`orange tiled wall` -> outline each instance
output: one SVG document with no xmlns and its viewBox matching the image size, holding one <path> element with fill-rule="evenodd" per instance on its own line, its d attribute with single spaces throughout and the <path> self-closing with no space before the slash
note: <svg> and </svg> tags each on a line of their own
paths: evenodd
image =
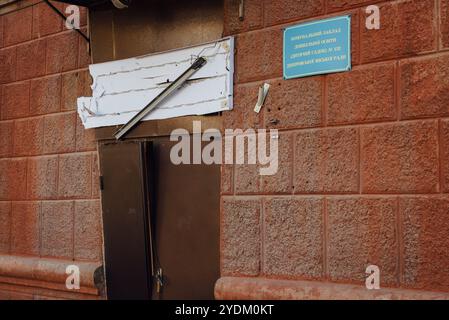
<svg viewBox="0 0 449 320">
<path fill-rule="evenodd" d="M 270 177 L 259 177 L 257 167 L 249 165 L 222 166 L 222 237 L 221 268 L 222 276 L 253 277 L 284 279 L 305 279 L 362 284 L 365 279 L 365 268 L 372 263 L 381 268 L 381 286 L 449 291 L 449 113 L 449 0 L 404 0 L 396 1 L 344 0 L 246 0 L 244 21 L 238 19 L 238 0 L 225 1 L 225 34 L 236 36 L 235 83 L 235 110 L 224 114 L 226 128 L 274 128 L 280 130 L 279 145 L 280 166 L 277 175 Z M 352 14 L 352 71 L 285 81 L 282 77 L 282 31 L 284 27 L 309 20 L 344 14 Z M 378 4 L 381 15 L 381 30 L 367 30 L 365 26 L 365 7 L 370 4 Z M 259 86 L 265 81 L 272 85 L 262 112 L 258 115 L 253 112 Z"/>
<path fill-rule="evenodd" d="M 90 81 L 87 69 L 90 60 L 85 40 L 75 32 L 64 28 L 62 19 L 53 12 L 42 1 L 32 1 L 36 4 L 0 16 L 0 250 L 0 254 L 24 255 L 57 258 L 76 261 L 83 260 L 100 261 L 102 257 L 102 244 L 96 144 L 93 132 L 84 130 L 76 113 L 76 100 L 78 96 L 90 94 Z M 14 293 L 15 287 L 7 297 L 32 298 L 34 292 Z M 86 10 L 82 10 L 82 31 L 86 32 Z M 64 10 L 64 5 L 56 4 L 60 10 Z"/>
</svg>

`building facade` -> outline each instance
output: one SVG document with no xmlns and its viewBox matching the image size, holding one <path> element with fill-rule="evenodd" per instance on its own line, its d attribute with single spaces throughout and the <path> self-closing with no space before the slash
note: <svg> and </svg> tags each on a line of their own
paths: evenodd
<svg viewBox="0 0 449 320">
<path fill-rule="evenodd" d="M 274 176 L 260 176 L 257 165 L 221 165 L 219 191 L 220 209 L 211 213 L 219 220 L 219 269 L 214 292 L 217 299 L 373 299 L 377 298 L 420 299 L 449 298 L 449 0 L 403 0 L 383 1 L 361 0 L 244 0 L 223 0 L 221 37 L 233 36 L 235 41 L 234 108 L 217 116 L 223 129 L 279 129 L 279 170 Z M 88 42 L 76 32 L 65 28 L 65 22 L 43 0 L 0 1 L 0 299 L 107 299 L 108 278 L 102 270 L 105 266 L 98 148 L 102 135 L 94 129 L 85 129 L 76 111 L 78 97 L 91 95 L 88 64 L 129 57 L 119 49 L 111 56 L 95 47 L 94 28 L 99 18 L 81 6 L 81 32 L 92 34 L 91 57 Z M 293 24 L 351 14 L 351 43 L 352 71 L 287 80 L 283 78 L 283 30 Z M 376 265 L 380 271 L 380 290 L 368 290 L 365 286 L 367 266 Z M 73 290 L 66 287 L 66 268 L 76 264 L 81 272 L 80 289 Z M 380 29 L 367 29 L 366 22 L 372 13 L 365 11 L 370 4 L 380 8 Z M 253 112 L 259 89 L 264 82 L 272 85 L 260 113 Z M 62 13 L 69 4 L 53 2 Z M 156 47 L 152 52 L 164 51 Z"/>
</svg>

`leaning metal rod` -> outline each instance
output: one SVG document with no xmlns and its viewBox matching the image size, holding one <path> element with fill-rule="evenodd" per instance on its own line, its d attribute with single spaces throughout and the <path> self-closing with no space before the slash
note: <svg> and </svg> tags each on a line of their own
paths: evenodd
<svg viewBox="0 0 449 320">
<path fill-rule="evenodd" d="M 56 13 L 62 18 L 65 20 L 68 18 L 61 12 L 51 3 L 47 0 L 44 0 L 45 3 Z M 90 39 L 82 32 L 78 29 L 74 28 L 74 30 L 80 34 L 87 42 L 90 42 Z"/>
<path fill-rule="evenodd" d="M 117 140 L 121 139 L 125 135 L 130 131 L 149 113 L 161 102 L 187 81 L 194 73 L 206 64 L 206 61 L 204 57 L 199 57 L 190 67 L 156 97 L 145 107 L 118 130 L 114 135 Z"/>
</svg>

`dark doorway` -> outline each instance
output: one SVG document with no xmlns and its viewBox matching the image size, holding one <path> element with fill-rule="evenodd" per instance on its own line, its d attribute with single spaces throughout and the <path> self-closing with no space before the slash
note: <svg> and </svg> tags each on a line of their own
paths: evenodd
<svg viewBox="0 0 449 320">
<path fill-rule="evenodd" d="M 100 148 L 100 163 L 103 182 L 102 198 L 105 241 L 105 261 L 108 298 L 114 299 L 213 299 L 215 281 L 219 278 L 219 211 L 220 167 L 216 165 L 173 165 L 170 160 L 170 151 L 173 144 L 168 138 L 156 138 L 149 141 L 145 140 L 115 143 L 101 143 Z M 162 270 L 162 287 L 158 286 L 158 270 Z"/>
</svg>

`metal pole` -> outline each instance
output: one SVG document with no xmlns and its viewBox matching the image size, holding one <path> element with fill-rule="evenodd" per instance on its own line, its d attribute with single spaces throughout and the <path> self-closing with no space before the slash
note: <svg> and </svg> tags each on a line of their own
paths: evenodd
<svg viewBox="0 0 449 320">
<path fill-rule="evenodd" d="M 125 124 L 114 134 L 115 138 L 118 140 L 122 138 L 130 131 L 147 115 L 155 108 L 166 98 L 182 85 L 198 70 L 203 67 L 206 62 L 205 58 L 199 57 L 190 67 L 156 97 L 145 107 Z"/>
</svg>

